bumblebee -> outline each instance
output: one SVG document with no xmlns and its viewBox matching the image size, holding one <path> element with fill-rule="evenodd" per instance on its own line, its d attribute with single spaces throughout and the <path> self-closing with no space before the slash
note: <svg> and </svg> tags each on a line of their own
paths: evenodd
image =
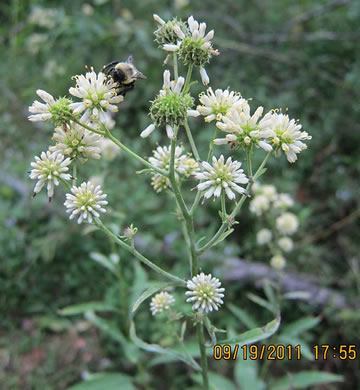
<svg viewBox="0 0 360 390">
<path fill-rule="evenodd" d="M 135 83 L 137 79 L 146 79 L 146 76 L 138 70 L 136 68 L 133 56 L 131 54 L 125 62 L 114 61 L 108 64 L 103 67 L 103 72 L 107 75 L 111 77 L 118 85 L 117 91 L 117 95 L 121 95 L 125 97 L 126 93 L 133 89 L 135 87 Z"/>
</svg>

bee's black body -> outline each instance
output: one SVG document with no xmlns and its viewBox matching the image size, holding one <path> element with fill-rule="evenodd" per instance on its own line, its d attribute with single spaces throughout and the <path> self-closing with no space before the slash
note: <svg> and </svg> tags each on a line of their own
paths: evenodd
<svg viewBox="0 0 360 390">
<path fill-rule="evenodd" d="M 118 96 L 119 95 L 125 96 L 127 92 L 131 90 L 135 87 L 135 83 L 138 78 L 143 79 L 147 79 L 141 72 L 136 69 L 133 57 L 129 56 L 126 62 L 114 61 L 106 65 L 103 69 L 104 73 L 111 77 L 118 85 L 117 92 Z"/>
</svg>

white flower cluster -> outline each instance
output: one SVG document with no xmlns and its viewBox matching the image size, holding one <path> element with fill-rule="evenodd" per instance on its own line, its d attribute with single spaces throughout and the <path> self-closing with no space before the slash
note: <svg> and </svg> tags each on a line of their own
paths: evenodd
<svg viewBox="0 0 360 390">
<path fill-rule="evenodd" d="M 64 155 L 51 153 L 50 151 L 40 153 L 40 157 L 35 156 L 35 162 L 30 163 L 32 168 L 33 168 L 30 173 L 30 178 L 36 180 L 37 180 L 34 190 L 34 195 L 41 191 L 45 184 L 47 184 L 47 191 L 49 199 L 53 198 L 54 192 L 54 187 L 59 185 L 61 180 L 67 181 L 71 179 L 71 175 L 67 172 L 69 169 L 69 165 L 71 162 L 70 158 L 64 159 Z"/>
<path fill-rule="evenodd" d="M 95 187 L 91 182 L 84 182 L 78 187 L 74 186 L 70 189 L 72 194 L 66 194 L 66 200 L 64 204 L 67 208 L 66 212 L 70 214 L 70 219 L 73 219 L 74 217 L 78 217 L 78 222 L 79 224 L 86 220 L 90 223 L 92 223 L 94 217 L 99 219 L 101 213 L 105 213 L 106 211 L 103 206 L 107 205 L 109 203 L 104 199 L 108 196 L 103 193 L 100 186 Z"/>
<path fill-rule="evenodd" d="M 211 274 L 206 275 L 202 272 L 190 280 L 187 281 L 187 285 L 188 291 L 184 294 L 188 297 L 187 302 L 193 303 L 192 309 L 207 313 L 217 309 L 223 304 L 223 300 L 224 294 L 225 289 L 220 287 L 221 283 L 218 278 L 212 277 Z"/>
<path fill-rule="evenodd" d="M 184 155 L 182 146 L 176 146 L 175 151 L 175 157 L 174 161 L 175 175 L 176 179 L 179 180 L 181 175 L 182 176 L 188 177 L 198 171 L 199 167 L 196 161 L 192 158 L 190 154 Z M 150 157 L 148 160 L 152 165 L 160 169 L 167 171 L 169 171 L 170 163 L 171 148 L 167 146 L 158 146 L 153 152 L 153 157 Z M 166 189 L 171 187 L 170 183 L 167 177 L 163 176 L 157 173 L 152 176 L 152 186 L 156 192 L 160 192 Z"/>
<path fill-rule="evenodd" d="M 230 93 L 229 88 L 225 90 L 217 89 L 216 88 L 215 93 L 210 86 L 206 92 L 199 95 L 199 100 L 201 104 L 197 106 L 198 115 L 203 115 L 206 122 L 210 122 L 214 120 L 219 120 L 228 113 L 230 109 L 238 107 L 240 108 L 244 105 L 248 105 L 247 100 L 243 99 L 240 93 L 231 91 Z"/>
<path fill-rule="evenodd" d="M 179 52 L 180 57 L 184 60 L 184 63 L 191 63 L 200 67 L 200 75 L 204 85 L 209 85 L 209 78 L 203 64 L 208 62 L 212 55 L 219 55 L 218 51 L 213 49 L 211 42 L 214 36 L 214 29 L 206 33 L 206 23 L 196 21 L 192 15 L 187 19 L 188 33 L 181 28 L 180 24 L 174 24 L 173 30 L 178 39 L 176 43 L 166 43 L 161 46 L 165 51 L 172 52 Z M 164 25 L 167 23 L 157 15 L 154 15 L 154 20 L 160 25 Z"/>
<path fill-rule="evenodd" d="M 273 223 L 271 229 L 263 228 L 258 231 L 256 237 L 257 245 L 262 246 L 269 244 L 275 254 L 271 259 L 270 264 L 277 269 L 281 269 L 285 266 L 286 261 L 282 254 L 283 252 L 288 253 L 292 251 L 294 247 L 293 241 L 289 236 L 294 234 L 298 229 L 299 224 L 296 215 L 286 210 L 293 206 L 294 202 L 290 195 L 285 193 L 277 193 L 275 186 L 271 185 L 261 185 L 258 183 L 254 183 L 253 188 L 255 196 L 250 203 L 250 211 L 258 216 L 267 216 L 264 220 Z"/>
<path fill-rule="evenodd" d="M 219 145 L 229 144 L 233 147 L 240 146 L 244 148 L 255 147 L 259 147 L 268 152 L 275 150 L 276 154 L 284 151 L 289 162 L 294 163 L 297 158 L 297 154 L 306 149 L 306 145 L 303 141 L 312 139 L 307 132 L 301 131 L 301 125 L 287 115 L 271 110 L 262 117 L 264 109 L 260 106 L 251 114 L 249 102 L 241 97 L 239 93 L 227 90 L 224 91 L 219 89 L 214 92 L 210 87 L 205 94 L 200 94 L 199 98 L 201 105 L 197 105 L 197 112 L 204 117 L 205 121 L 209 122 L 216 120 L 216 124 L 217 128 L 226 133 L 225 138 L 218 138 L 214 140 L 214 144 Z"/>
<path fill-rule="evenodd" d="M 222 154 L 218 160 L 215 156 L 212 159 L 212 165 L 206 162 L 202 162 L 203 171 L 195 173 L 195 178 L 203 181 L 196 186 L 199 191 L 206 191 L 203 198 L 207 199 L 213 196 L 215 197 L 220 197 L 222 193 L 225 193 L 230 200 L 234 200 L 236 196 L 234 191 L 240 194 L 244 194 L 247 191 L 242 187 L 241 187 L 236 183 L 246 184 L 250 181 L 243 172 L 243 169 L 240 169 L 241 163 L 237 161 L 232 161 L 231 156 L 225 161 L 224 157 Z"/>
<path fill-rule="evenodd" d="M 185 79 L 179 76 L 177 80 L 171 80 L 170 70 L 165 70 L 163 74 L 163 84 L 162 88 L 159 92 L 158 97 L 163 98 L 167 96 L 173 96 L 175 95 L 180 96 L 184 85 Z M 155 125 L 151 123 L 146 129 L 141 132 L 140 136 L 143 138 L 147 138 L 155 129 Z M 166 129 L 167 135 L 170 139 L 173 138 L 174 134 L 173 128 L 170 124 L 166 124 Z"/>
<path fill-rule="evenodd" d="M 117 84 L 111 79 L 107 78 L 105 74 L 100 71 L 97 75 L 93 70 L 83 75 L 75 76 L 76 82 L 76 87 L 71 87 L 69 90 L 70 94 L 83 100 L 81 102 L 71 103 L 69 107 L 73 110 L 73 114 L 76 115 L 82 114 L 80 121 L 86 124 L 90 122 L 98 121 L 106 125 L 110 118 L 108 112 L 118 112 L 118 107 L 114 104 L 121 103 L 124 99 L 124 97 L 116 93 Z"/>
<path fill-rule="evenodd" d="M 150 310 L 153 316 L 159 313 L 161 313 L 165 311 L 170 309 L 170 307 L 175 301 L 174 297 L 166 291 L 162 291 L 154 296 L 151 301 L 150 306 Z"/>
<path fill-rule="evenodd" d="M 83 162 L 90 158 L 96 159 L 100 159 L 101 155 L 101 144 L 103 137 L 88 130 L 83 127 L 72 122 L 69 123 L 62 126 L 56 126 L 52 139 L 56 141 L 56 145 L 48 147 L 50 151 L 56 154 L 62 154 L 65 156 L 69 156 L 73 159 L 78 157 Z"/>
</svg>

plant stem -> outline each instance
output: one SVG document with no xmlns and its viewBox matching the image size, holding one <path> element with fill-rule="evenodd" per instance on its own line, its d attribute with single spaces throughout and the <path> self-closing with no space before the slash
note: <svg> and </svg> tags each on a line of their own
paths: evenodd
<svg viewBox="0 0 360 390">
<path fill-rule="evenodd" d="M 203 380 L 203 389 L 205 390 L 209 390 L 208 371 L 207 357 L 206 353 L 205 340 L 204 334 L 203 323 L 201 322 L 197 324 L 197 329 L 198 341 L 200 349 L 201 359 L 202 376 Z"/>
<path fill-rule="evenodd" d="M 127 244 L 119 238 L 112 232 L 102 223 L 100 219 L 96 218 L 95 222 L 98 227 L 102 230 L 118 244 L 132 254 L 143 263 L 158 273 L 169 279 L 182 285 L 186 285 L 185 281 L 176 276 L 171 274 L 157 266 L 144 256 L 140 253 L 133 247 Z"/>
<path fill-rule="evenodd" d="M 178 78 L 178 68 L 177 55 L 174 51 L 173 56 L 173 60 L 174 76 L 175 80 L 179 79 Z"/>
<path fill-rule="evenodd" d="M 230 215 L 230 219 L 235 217 L 241 208 L 250 191 L 254 181 L 256 181 L 261 174 L 261 172 L 268 160 L 272 152 L 269 152 L 266 156 L 253 177 L 253 180 L 250 180 L 246 188 L 246 192 L 242 196 Z M 205 245 L 200 248 L 197 253 L 200 254 L 209 248 L 213 246 L 213 245 L 225 231 L 228 225 L 228 221 L 224 221 L 218 230 L 215 234 Z"/>
<path fill-rule="evenodd" d="M 193 221 L 192 217 L 189 212 L 183 198 L 177 182 L 175 174 L 175 156 L 176 140 L 172 138 L 171 143 L 170 166 L 168 176 L 178 205 L 182 213 L 185 222 L 185 226 L 190 245 L 190 258 L 189 258 L 192 276 L 196 275 L 198 270 L 196 248 L 194 238 L 194 234 Z M 176 135 L 178 129 L 176 127 L 174 130 Z"/>
<path fill-rule="evenodd" d="M 217 136 L 218 132 L 218 128 L 216 127 L 212 138 L 209 145 L 209 152 L 207 158 L 208 163 L 212 157 L 213 154 L 214 142 L 213 143 L 214 140 Z"/>
<path fill-rule="evenodd" d="M 189 126 L 187 121 L 185 119 L 184 125 L 189 142 L 191 146 L 192 152 L 197 162 L 200 162 L 200 157 L 195 144 L 194 140 L 192 136 L 191 130 Z"/>
<path fill-rule="evenodd" d="M 137 154 L 128 148 L 123 144 L 115 137 L 113 136 L 109 130 L 108 129 L 104 135 L 108 138 L 123 150 L 131 156 L 142 163 L 144 165 L 160 174 L 164 176 L 168 175 L 166 171 L 158 168 L 154 166 Z"/>
<path fill-rule="evenodd" d="M 104 135 L 105 133 L 100 130 L 94 129 L 94 128 L 87 125 L 81 122 L 74 117 L 71 117 L 71 120 L 79 125 L 80 125 L 90 131 L 100 135 Z"/>
<path fill-rule="evenodd" d="M 77 177 L 77 164 L 76 159 L 73 164 L 73 179 L 72 184 L 73 186 L 76 185 Z"/>
<path fill-rule="evenodd" d="M 221 206 L 223 217 L 224 219 L 226 216 L 226 208 L 225 193 L 226 192 L 222 191 L 221 196 Z"/>
<path fill-rule="evenodd" d="M 72 117 L 71 119 L 76 123 L 80 125 L 88 130 L 100 135 L 102 135 L 108 138 L 118 146 L 132 157 L 139 161 L 144 165 L 160 174 L 164 176 L 167 176 L 167 172 L 154 166 L 137 154 L 123 144 L 115 137 L 112 134 L 108 129 L 105 129 L 105 132 L 95 129 L 87 125 L 82 123 L 76 119 Z"/>
<path fill-rule="evenodd" d="M 184 87 L 183 91 L 183 95 L 184 95 L 189 92 L 191 77 L 193 68 L 193 64 L 190 64 L 188 68 L 188 70 Z"/>
</svg>

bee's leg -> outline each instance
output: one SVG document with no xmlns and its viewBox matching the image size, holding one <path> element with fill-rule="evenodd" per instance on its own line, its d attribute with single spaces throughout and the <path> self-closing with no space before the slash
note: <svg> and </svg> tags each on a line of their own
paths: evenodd
<svg viewBox="0 0 360 390">
<path fill-rule="evenodd" d="M 133 88 L 134 90 L 135 85 L 135 81 L 131 83 L 126 85 L 123 84 L 122 86 L 122 90 L 120 91 L 119 95 L 121 95 L 125 97 L 126 93 L 132 90 Z"/>
<path fill-rule="evenodd" d="M 108 72 L 108 68 L 110 68 L 114 66 L 118 63 L 120 62 L 118 61 L 114 61 L 108 64 L 103 67 L 102 71 L 106 73 Z"/>
</svg>

